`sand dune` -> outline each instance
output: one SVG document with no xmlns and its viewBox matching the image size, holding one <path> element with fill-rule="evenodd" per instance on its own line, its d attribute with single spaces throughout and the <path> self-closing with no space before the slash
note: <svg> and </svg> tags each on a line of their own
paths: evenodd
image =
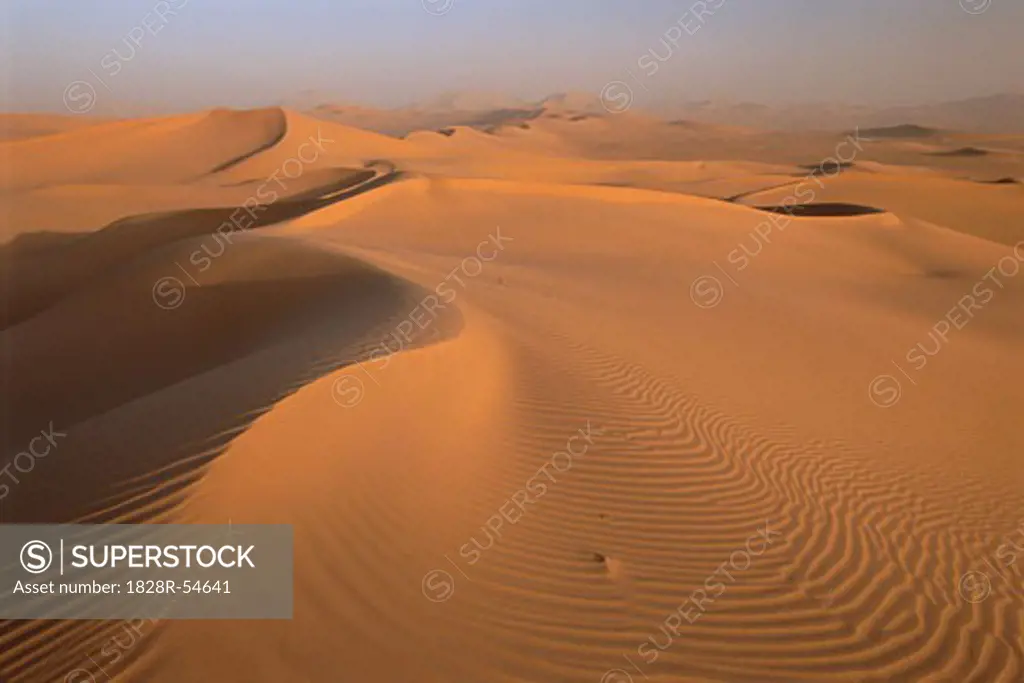
<svg viewBox="0 0 1024 683">
<path fill-rule="evenodd" d="M 869 128 L 862 131 L 862 135 L 869 138 L 914 139 L 921 138 L 931 138 L 941 135 L 942 131 L 935 129 L 913 124 L 902 124 L 898 125 L 876 128 Z"/>
<path fill-rule="evenodd" d="M 931 152 L 934 156 L 963 157 L 982 157 L 986 156 L 990 153 L 986 150 L 975 147 L 962 147 L 956 149 Z"/>
<path fill-rule="evenodd" d="M 57 115 L 0 113 L 0 141 L 9 141 L 54 134 L 86 127 L 104 122 L 104 119 L 88 117 L 73 117 Z"/>
<path fill-rule="evenodd" d="M 705 158 L 693 159 L 680 136 L 648 156 L 667 124 L 641 119 L 536 120 L 526 129 L 423 131 L 399 139 L 279 109 L 109 123 L 3 143 L 19 169 L 4 188 L 26 223 L 3 227 L 4 460 L 50 421 L 68 436 L 0 505 L 3 522 L 112 521 L 292 524 L 295 536 L 295 619 L 281 622 L 160 622 L 111 662 L 103 648 L 125 628 L 114 622 L 9 622 L 0 626 L 0 679 L 57 682 L 77 668 L 114 681 L 602 681 L 1020 681 L 1024 675 L 1024 601 L 1017 563 L 984 600 L 965 592 L 960 578 L 983 565 L 1022 522 L 1024 475 L 1019 459 L 1024 292 L 1020 186 L 975 183 L 945 159 L 870 145 L 843 169 L 823 161 L 841 138 L 815 134 L 784 150 L 750 132 L 748 159 L 725 131 L 674 126 Z M 879 391 L 880 376 L 898 382 L 898 392 Z"/>
<path fill-rule="evenodd" d="M 658 109 L 669 116 L 685 116 L 705 121 L 734 123 L 740 125 L 783 130 L 837 129 L 859 125 L 865 128 L 937 128 L 978 132 L 1013 133 L 1024 134 L 1024 94 L 1005 93 L 931 104 L 879 108 L 867 105 L 826 102 L 772 106 L 748 102 L 712 101 L 665 103 Z"/>
<path fill-rule="evenodd" d="M 18 173 L 2 187 L 8 191 L 67 184 L 86 178 L 92 183 L 138 184 L 187 182 L 227 166 L 278 141 L 285 129 L 284 113 L 277 109 L 244 112 L 214 111 L 191 116 L 125 122 L 121 121 L 72 130 L 58 135 L 50 135 L 3 143 L 0 149 Z M 66 159 L 70 163 L 58 163 L 56 159 Z M 158 157 L 162 163 L 152 163 Z"/>
<path fill-rule="evenodd" d="M 975 235 L 1011 246 L 1024 239 L 1024 197 L 1019 186 L 1006 184 L 989 185 L 950 179 L 893 174 L 869 174 L 850 172 L 827 182 L 824 188 L 815 187 L 815 196 L 818 201 L 850 203 L 885 208 L 901 215 L 913 216 L 969 234 Z M 746 203 L 779 201 L 793 193 L 794 184 L 762 193 L 756 193 L 743 198 Z"/>
</svg>

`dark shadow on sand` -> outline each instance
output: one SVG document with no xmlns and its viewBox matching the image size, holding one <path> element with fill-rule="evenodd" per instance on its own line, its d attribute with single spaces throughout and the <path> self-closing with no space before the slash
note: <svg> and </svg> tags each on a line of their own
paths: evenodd
<svg viewBox="0 0 1024 683">
<path fill-rule="evenodd" d="M 752 207 L 769 213 L 790 215 L 800 217 L 849 217 L 885 213 L 884 209 L 860 205 L 844 203 L 824 203 L 819 203 L 788 206 L 760 206 Z"/>
<path fill-rule="evenodd" d="M 204 235 L 211 236 L 220 228 L 228 234 L 245 232 L 287 221 L 393 182 L 403 175 L 390 168 L 379 173 L 369 169 L 360 171 L 341 180 L 276 202 L 260 204 L 249 210 L 236 206 L 140 215 L 120 219 L 97 231 L 84 234 L 40 233 L 21 235 L 0 248 L 0 269 L 6 276 L 0 280 L 0 331 L 33 317 L 92 276 L 102 274 L 137 255 L 180 240 Z"/>
<path fill-rule="evenodd" d="M 955 158 L 969 158 L 984 157 L 989 155 L 989 151 L 975 147 L 963 147 L 952 150 L 946 150 L 931 152 L 924 152 L 925 156 Z"/>
<path fill-rule="evenodd" d="M 455 306 L 446 307 L 425 330 L 414 327 L 407 337 L 398 337 L 398 327 L 429 292 L 418 286 L 354 258 L 299 245 L 288 239 L 253 235 L 226 253 L 216 267 L 230 269 L 243 265 L 252 273 L 270 255 L 279 259 L 263 280 L 226 283 L 209 282 L 190 290 L 180 308 L 166 311 L 153 304 L 145 274 L 169 261 L 166 252 L 146 256 L 139 265 L 122 268 L 122 279 L 93 286 L 68 305 L 59 305 L 0 335 L 0 395 L 4 396 L 0 467 L 6 466 L 41 431 L 51 427 L 61 434 L 55 447 L 20 476 L 0 500 L 0 523 L 163 522 L 195 492 L 212 463 L 260 417 L 286 398 L 337 369 L 359 364 L 344 386 L 325 384 L 314 398 L 327 405 L 326 415 L 358 414 L 363 396 L 403 378 L 387 366 L 388 354 L 430 345 L 460 333 L 463 318 Z M 0 621 L 0 670 L 5 678 L 33 680 L 42 661 L 50 670 L 71 671 L 96 655 L 96 643 L 106 642 L 119 622 Z M 279 485 L 286 488 L 290 454 L 286 443 L 277 454 L 279 472 L 254 472 L 254 478 L 280 477 Z M 322 272 L 332 259 L 335 272 L 306 276 L 302 271 L 311 266 Z M 276 508 L 271 494 L 266 513 L 273 520 Z M 305 438 L 317 439 L 316 423 Z M 245 489 L 244 480 L 230 485 Z"/>
<path fill-rule="evenodd" d="M 811 177 L 823 176 L 833 177 L 854 166 L 854 162 L 841 162 L 837 161 L 831 162 L 827 161 L 816 165 L 803 165 L 799 168 L 811 172 Z"/>
<path fill-rule="evenodd" d="M 937 136 L 940 132 L 939 130 L 912 124 L 902 124 L 900 125 L 863 129 L 859 131 L 859 135 L 864 138 L 887 139 L 913 139 L 928 138 Z M 850 132 L 850 134 L 856 134 L 855 130 Z"/>
</svg>

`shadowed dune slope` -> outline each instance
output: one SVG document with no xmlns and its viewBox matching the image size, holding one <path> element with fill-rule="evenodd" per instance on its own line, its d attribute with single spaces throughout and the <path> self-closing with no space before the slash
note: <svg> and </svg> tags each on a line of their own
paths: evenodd
<svg viewBox="0 0 1024 683">
<path fill-rule="evenodd" d="M 265 382 L 273 380 L 278 391 L 321 368 L 330 368 L 330 354 L 373 332 L 377 326 L 401 314 L 419 289 L 369 265 L 334 252 L 256 234 L 238 235 L 234 243 L 186 276 L 179 267 L 210 246 L 201 238 L 186 239 L 125 258 L 122 262 L 77 284 L 74 291 L 29 320 L 4 330 L 2 342 L 17 362 L 6 364 L 1 390 L 10 399 L 5 406 L 5 455 L 14 455 L 17 445 L 50 423 L 64 430 L 99 419 L 226 367 L 259 369 L 259 356 L 277 348 L 290 348 L 297 354 L 278 367 L 264 363 Z M 97 491 L 80 480 L 56 510 L 43 504 L 47 497 L 14 495 L 5 500 L 5 520 L 36 519 L 41 513 L 54 520 L 100 512 L 89 508 Z M 266 407 L 273 396 L 266 396 L 255 406 L 248 395 L 245 409 L 231 405 L 207 406 L 214 414 Z M 45 488 L 56 492 L 76 480 L 50 474 Z M 115 452 L 104 457 L 107 477 L 116 473 Z M 154 466 L 144 457 L 129 464 L 133 468 Z M 86 458 L 70 467 L 89 466 Z M 67 472 L 65 463 L 53 472 Z M 117 359 L 112 366 L 103 359 Z"/>
<path fill-rule="evenodd" d="M 191 237 L 204 237 L 185 263 L 191 269 L 200 268 L 229 248 L 239 233 L 290 219 L 344 198 L 375 177 L 371 170 L 349 170 L 339 175 L 340 180 L 273 203 L 254 203 L 245 210 L 235 207 L 200 209 L 132 217 L 119 220 L 96 232 L 82 235 L 46 234 L 22 234 L 0 249 L 0 262 L 6 265 L 6 276 L 0 287 L 6 303 L 0 322 L 0 330 L 30 317 L 60 298 L 76 290 L 86 278 L 105 272 L 125 259 L 162 245 Z"/>
</svg>

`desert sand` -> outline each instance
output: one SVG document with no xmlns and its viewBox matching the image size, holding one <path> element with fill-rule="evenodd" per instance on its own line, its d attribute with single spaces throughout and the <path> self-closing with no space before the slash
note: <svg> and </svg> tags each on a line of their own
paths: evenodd
<svg viewBox="0 0 1024 683">
<path fill-rule="evenodd" d="M 1024 399 L 1024 137 L 933 130 L 785 132 L 573 111 L 564 105 L 517 120 L 509 115 L 434 129 L 403 120 L 403 138 L 341 124 L 328 111 L 228 110 L 137 120 L 7 117 L 0 140 L 0 323 L 3 465 L 42 429 L 67 434 L 0 501 L 3 523 L 80 522 L 281 523 L 294 525 L 295 618 L 277 622 L 7 622 L 0 629 L 0 679 L 13 682 L 380 681 L 540 683 L 882 681 L 1020 682 L 1024 672 L 1024 485 L 1019 418 Z"/>
</svg>

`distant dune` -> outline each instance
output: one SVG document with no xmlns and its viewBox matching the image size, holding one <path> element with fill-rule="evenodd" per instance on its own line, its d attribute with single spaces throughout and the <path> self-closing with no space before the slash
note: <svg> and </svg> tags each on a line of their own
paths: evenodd
<svg viewBox="0 0 1024 683">
<path fill-rule="evenodd" d="M 61 115 L 0 113 L 0 142 L 11 141 L 54 134 L 84 128 L 106 122 L 108 119 L 93 117 L 71 116 Z"/>
<path fill-rule="evenodd" d="M 989 152 L 983 149 L 968 146 L 950 150 L 942 150 L 928 153 L 934 156 L 966 158 L 981 157 L 987 156 Z"/>
<path fill-rule="evenodd" d="M 866 128 L 858 131 L 863 136 L 869 138 L 896 139 L 906 139 L 929 138 L 937 136 L 941 133 L 936 129 L 929 128 L 913 124 L 902 124 L 900 125 L 876 128 Z"/>
<path fill-rule="evenodd" d="M 782 130 L 837 130 L 855 128 L 887 128 L 909 123 L 931 128 L 979 133 L 1024 133 L 1024 95 L 1012 94 L 1002 94 L 920 106 L 884 107 L 815 103 L 784 106 L 769 106 L 753 103 L 738 103 L 723 101 L 683 102 L 661 102 L 652 106 L 661 115 L 671 118 L 684 117 L 707 122 Z"/>
</svg>

